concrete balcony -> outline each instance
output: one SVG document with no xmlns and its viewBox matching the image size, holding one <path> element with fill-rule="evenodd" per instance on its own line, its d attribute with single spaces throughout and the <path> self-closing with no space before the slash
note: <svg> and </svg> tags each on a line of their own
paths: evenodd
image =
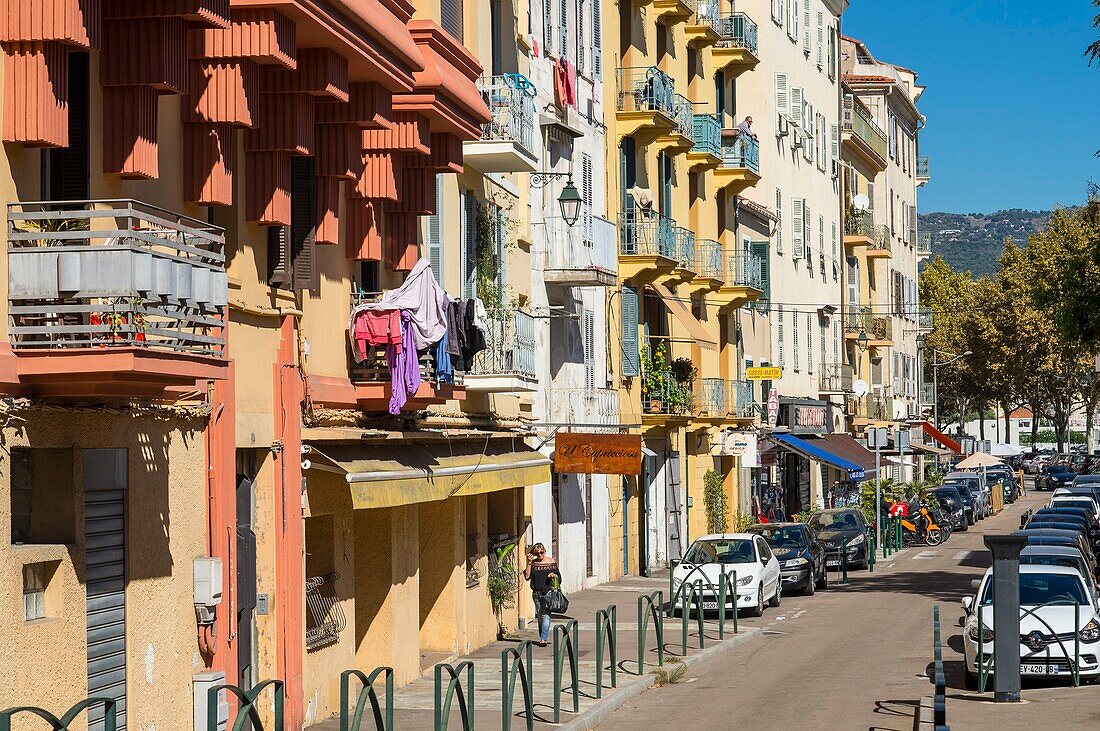
<svg viewBox="0 0 1100 731">
<path fill-rule="evenodd" d="M 538 381 L 536 370 L 535 321 L 531 315 L 518 310 L 514 310 L 490 315 L 486 340 L 486 349 L 476 355 L 464 379 L 464 384 L 468 392 L 493 393 L 521 393 L 537 391 Z"/>
<path fill-rule="evenodd" d="M 848 95 L 843 99 L 842 116 L 842 142 L 878 172 L 885 171 L 889 162 L 888 141 L 886 134 L 881 130 L 867 107 L 854 96 Z"/>
<path fill-rule="evenodd" d="M 889 347 L 893 346 L 892 327 L 892 317 L 887 314 L 874 314 L 871 307 L 862 306 L 851 309 L 845 314 L 844 329 L 845 339 L 858 340 L 862 334 L 866 334 L 868 347 L 877 348 Z"/>
<path fill-rule="evenodd" d="M 487 77 L 478 82 L 478 89 L 490 112 L 492 119 L 484 124 L 481 139 L 463 142 L 463 164 L 483 173 L 535 172 L 538 168 L 538 159 L 535 149 L 534 131 L 536 114 L 535 101 L 536 90 L 527 78 L 519 74 L 507 74 L 500 76 Z"/>
<path fill-rule="evenodd" d="M 919 260 L 926 260 L 932 256 L 932 234 L 929 232 L 919 232 L 917 239 L 917 253 Z"/>
<path fill-rule="evenodd" d="M 676 226 L 671 219 L 657 213 L 637 208 L 620 213 L 618 231 L 619 241 L 619 264 L 620 278 L 638 283 L 647 283 L 669 275 L 679 265 L 679 255 Z"/>
<path fill-rule="evenodd" d="M 649 372 L 643 376 L 642 397 L 642 416 L 643 424 L 660 424 L 670 421 L 686 421 L 692 416 L 694 409 L 694 398 L 691 382 L 679 382 L 670 370 Z"/>
<path fill-rule="evenodd" d="M 846 363 L 824 363 L 821 368 L 819 391 L 820 395 L 835 395 L 851 393 L 854 379 L 853 367 Z"/>
<path fill-rule="evenodd" d="M 229 372 L 224 350 L 227 289 L 223 230 L 205 222 L 133 200 L 10 203 L 8 207 L 8 291 L 9 343 L 16 357 L 0 370 L 0 379 L 19 384 L 40 395 L 72 396 L 161 397 L 166 389 L 225 378 Z"/>
<path fill-rule="evenodd" d="M 693 170 L 710 170 L 718 167 L 722 163 L 721 132 L 721 124 L 718 114 L 695 114 L 693 118 L 693 145 L 687 154 L 688 166 Z"/>
<path fill-rule="evenodd" d="M 689 46 L 700 48 L 714 45 L 722 40 L 722 24 L 719 9 L 720 5 L 717 0 L 694 0 L 694 13 L 685 26 L 685 38 Z"/>
<path fill-rule="evenodd" d="M 664 19 L 666 25 L 671 27 L 677 24 L 685 22 L 694 15 L 694 10 L 693 3 L 688 0 L 652 0 L 653 9 L 657 19 Z"/>
<path fill-rule="evenodd" d="M 674 98 L 674 107 L 673 111 L 675 126 L 668 133 L 658 137 L 654 144 L 656 151 L 663 151 L 669 155 L 674 155 L 686 153 L 693 149 L 695 140 L 694 117 L 694 104 L 682 94 L 676 94 Z"/>
<path fill-rule="evenodd" d="M 926 156 L 918 156 L 916 163 L 916 170 L 915 177 L 918 186 L 922 186 L 930 182 L 930 159 Z"/>
<path fill-rule="evenodd" d="M 857 425 L 864 425 L 875 422 L 887 422 L 893 420 L 893 398 L 886 395 L 882 389 L 876 389 L 862 397 L 851 396 L 848 401 L 849 414 Z"/>
<path fill-rule="evenodd" d="M 767 263 L 766 258 L 757 254 L 741 250 L 725 254 L 724 271 L 720 288 L 709 298 L 723 307 L 738 308 L 750 302 L 756 301 L 765 295 L 766 283 L 764 273 Z"/>
<path fill-rule="evenodd" d="M 548 423 L 555 425 L 563 425 L 593 427 L 614 427 L 620 424 L 620 410 L 619 393 L 617 389 L 607 388 L 556 388 L 552 387 L 549 392 Z"/>
<path fill-rule="evenodd" d="M 714 68 L 725 72 L 728 78 L 734 78 L 742 73 L 754 69 L 760 62 L 758 47 L 758 26 L 745 12 L 721 13 L 718 24 L 721 39 L 711 47 L 711 57 Z"/>
<path fill-rule="evenodd" d="M 761 181 L 759 141 L 749 138 L 743 139 L 737 135 L 735 130 L 723 130 L 722 135 L 721 163 L 713 172 L 713 177 L 717 187 L 725 189 L 728 195 L 738 195 Z"/>
<path fill-rule="evenodd" d="M 674 81 L 668 74 L 656 67 L 626 67 L 617 69 L 617 90 L 616 135 L 621 136 L 636 136 L 646 139 L 655 139 L 672 132 L 677 126 L 676 113 L 676 99 Z"/>
<path fill-rule="evenodd" d="M 607 287 L 616 285 L 618 274 L 618 254 L 616 242 L 616 228 L 614 223 L 600 216 L 584 216 L 571 228 L 561 217 L 554 217 L 535 224 L 536 241 L 541 244 L 545 253 L 543 278 L 546 283 L 563 287 Z"/>
</svg>

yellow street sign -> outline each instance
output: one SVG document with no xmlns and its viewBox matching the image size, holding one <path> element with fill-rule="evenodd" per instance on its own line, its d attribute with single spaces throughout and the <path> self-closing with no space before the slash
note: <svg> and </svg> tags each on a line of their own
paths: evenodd
<svg viewBox="0 0 1100 731">
<path fill-rule="evenodd" d="M 754 381 L 779 380 L 782 376 L 782 368 L 778 367 L 757 367 L 746 369 L 746 379 Z"/>
</svg>

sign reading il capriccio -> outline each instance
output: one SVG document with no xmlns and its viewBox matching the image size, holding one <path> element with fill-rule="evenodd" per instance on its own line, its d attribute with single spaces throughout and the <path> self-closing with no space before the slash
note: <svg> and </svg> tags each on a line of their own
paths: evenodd
<svg viewBox="0 0 1100 731">
<path fill-rule="evenodd" d="M 560 473 L 639 475 L 641 471 L 642 451 L 641 435 L 582 433 L 557 433 L 554 460 L 555 471 Z"/>
</svg>

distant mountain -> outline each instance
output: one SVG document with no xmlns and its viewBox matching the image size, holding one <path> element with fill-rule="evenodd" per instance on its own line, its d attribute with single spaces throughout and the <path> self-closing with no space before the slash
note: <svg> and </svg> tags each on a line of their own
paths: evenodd
<svg viewBox="0 0 1100 731">
<path fill-rule="evenodd" d="M 972 213 L 964 214 L 936 212 L 921 214 L 919 218 L 919 231 L 931 233 L 933 255 L 940 254 L 956 270 L 969 270 L 976 276 L 995 273 L 1005 239 L 1010 237 L 1020 244 L 1026 244 L 1029 236 L 1044 227 L 1052 215 L 1051 211 L 1031 211 L 1019 209 L 1010 209 L 987 214 Z"/>
</svg>

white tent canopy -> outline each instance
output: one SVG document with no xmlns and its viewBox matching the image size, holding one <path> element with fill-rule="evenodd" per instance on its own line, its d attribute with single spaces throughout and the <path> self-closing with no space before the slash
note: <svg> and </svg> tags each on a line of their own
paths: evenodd
<svg viewBox="0 0 1100 731">
<path fill-rule="evenodd" d="M 1003 443 L 998 443 L 992 446 L 991 453 L 992 455 L 998 457 L 1011 457 L 1021 455 L 1023 451 L 1021 448 L 1014 445 Z"/>
</svg>

